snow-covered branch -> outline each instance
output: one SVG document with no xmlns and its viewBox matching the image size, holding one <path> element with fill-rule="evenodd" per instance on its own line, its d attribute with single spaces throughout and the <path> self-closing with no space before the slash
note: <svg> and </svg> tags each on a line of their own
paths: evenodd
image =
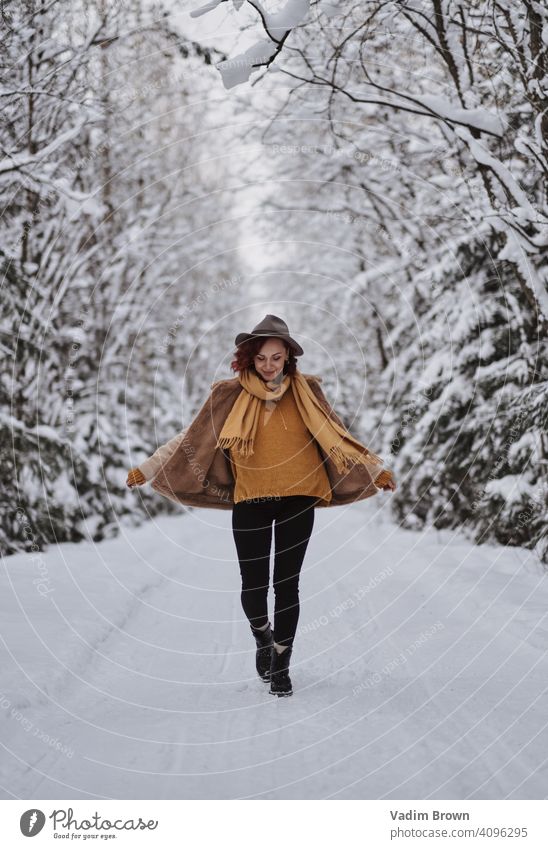
<svg viewBox="0 0 548 849">
<path fill-rule="evenodd" d="M 217 67 L 220 72 L 225 88 L 229 89 L 248 81 L 253 70 L 263 67 L 269 67 L 281 52 L 285 42 L 291 32 L 305 20 L 309 12 L 310 0 L 286 0 L 284 7 L 276 12 L 269 12 L 264 5 L 256 0 L 234 0 L 234 6 L 237 12 L 246 3 L 258 13 L 262 26 L 267 38 L 261 38 L 243 52 L 218 64 Z M 215 9 L 226 0 L 210 0 L 212 1 L 190 13 L 192 17 L 199 17 Z"/>
</svg>

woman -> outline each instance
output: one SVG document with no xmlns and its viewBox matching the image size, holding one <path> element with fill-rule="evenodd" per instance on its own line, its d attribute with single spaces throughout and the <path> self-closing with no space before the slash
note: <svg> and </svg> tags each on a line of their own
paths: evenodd
<svg viewBox="0 0 548 849">
<path fill-rule="evenodd" d="M 282 697 L 293 694 L 289 666 L 299 615 L 299 576 L 314 522 L 315 507 L 336 506 L 369 497 L 380 489 L 396 490 L 391 471 L 382 468 L 382 460 L 355 439 L 330 407 L 315 376 L 300 373 L 295 359 L 305 352 L 290 335 L 285 321 L 269 314 L 249 333 L 239 333 L 235 340 L 237 351 L 231 366 L 239 377 L 212 384 L 213 392 L 191 424 L 128 474 L 127 485 L 131 488 L 151 480 L 154 490 L 181 504 L 231 509 L 233 535 L 238 557 L 242 585 L 241 603 L 256 642 L 256 669 L 261 679 L 270 683 L 269 693 Z M 269 568 L 273 522 L 275 545 L 273 584 L 275 600 L 273 630 L 268 617 L 267 600 L 270 579 Z"/>
</svg>

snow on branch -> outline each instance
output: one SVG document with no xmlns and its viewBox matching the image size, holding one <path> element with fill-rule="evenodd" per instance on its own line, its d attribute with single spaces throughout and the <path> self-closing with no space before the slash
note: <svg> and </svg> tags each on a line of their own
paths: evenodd
<svg viewBox="0 0 548 849">
<path fill-rule="evenodd" d="M 222 2 L 226 2 L 226 0 L 213 0 L 205 5 L 194 10 L 190 13 L 190 17 L 194 18 L 199 17 L 217 8 Z"/>
<path fill-rule="evenodd" d="M 460 124 L 495 136 L 502 137 L 506 127 L 505 122 L 498 116 L 482 108 L 466 109 L 456 106 L 438 95 L 422 95 L 413 95 L 414 101 L 420 103 L 437 115 L 456 125 Z"/>
<path fill-rule="evenodd" d="M 217 67 L 221 75 L 225 88 L 229 89 L 248 80 L 253 70 L 262 66 L 269 66 L 281 50 L 286 39 L 292 30 L 301 23 L 309 12 L 310 0 L 288 0 L 283 8 L 276 12 L 270 13 L 259 0 L 246 0 L 257 11 L 268 39 L 261 39 L 241 53 L 234 57 L 219 63 Z M 222 3 L 228 0 L 210 0 L 212 1 L 190 13 L 192 17 L 198 17 L 217 8 Z M 234 6 L 237 12 L 243 5 L 243 0 L 233 0 Z"/>
<path fill-rule="evenodd" d="M 250 4 L 259 12 L 265 29 L 270 38 L 276 41 L 279 41 L 300 23 L 301 23 L 308 13 L 310 4 L 308 0 L 289 0 L 280 12 L 270 13 L 265 10 L 261 3 L 256 0 L 248 0 Z"/>
<path fill-rule="evenodd" d="M 268 65 L 275 57 L 278 51 L 277 46 L 270 41 L 263 39 L 254 44 L 244 52 L 233 58 L 224 61 L 218 64 L 217 67 L 221 74 L 224 86 L 228 89 L 248 80 L 253 69 L 261 65 Z"/>
<path fill-rule="evenodd" d="M 536 221 L 539 216 L 538 211 L 533 207 L 524 191 L 520 187 L 508 168 L 498 159 L 491 154 L 481 143 L 474 139 L 467 128 L 457 126 L 454 133 L 466 143 L 472 156 L 478 164 L 489 168 L 495 175 L 505 190 L 508 197 L 513 198 L 520 208 L 520 215 L 523 224 L 527 221 Z"/>
<path fill-rule="evenodd" d="M 35 154 L 31 154 L 26 151 L 9 155 L 0 161 L 0 175 L 26 167 L 40 164 L 54 153 L 60 148 L 72 141 L 79 135 L 86 124 L 87 118 L 81 118 L 75 126 L 58 135 L 51 143 L 47 145 Z"/>
</svg>

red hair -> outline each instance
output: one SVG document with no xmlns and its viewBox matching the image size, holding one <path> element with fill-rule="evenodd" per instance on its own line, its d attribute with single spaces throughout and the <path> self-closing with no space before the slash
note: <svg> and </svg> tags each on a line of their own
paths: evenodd
<svg viewBox="0 0 548 849">
<path fill-rule="evenodd" d="M 254 363 L 254 359 L 268 338 L 274 338 L 278 339 L 279 337 L 254 337 L 244 342 L 236 348 L 234 358 L 230 364 L 233 371 L 240 372 L 247 368 L 255 370 Z M 284 362 L 283 373 L 293 375 L 297 368 L 297 360 L 294 354 L 293 348 L 286 343 L 283 339 L 279 339 L 289 353 L 289 362 Z"/>
</svg>

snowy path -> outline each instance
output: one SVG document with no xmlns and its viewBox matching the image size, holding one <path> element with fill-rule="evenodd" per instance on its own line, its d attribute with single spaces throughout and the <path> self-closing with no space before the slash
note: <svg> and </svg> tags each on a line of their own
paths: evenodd
<svg viewBox="0 0 548 849">
<path fill-rule="evenodd" d="M 94 798 L 545 798 L 548 784 L 548 582 L 540 562 L 528 551 L 491 546 L 477 547 L 451 532 L 405 533 L 387 521 L 381 507 L 390 496 L 383 496 L 348 508 L 318 510 L 301 580 L 301 614 L 292 667 L 293 698 L 276 699 L 255 675 L 252 639 L 240 608 L 239 579 L 228 512 L 197 510 L 186 516 L 162 518 L 105 543 L 55 546 L 35 560 L 19 555 L 3 560 L 1 599 L 2 626 L 0 698 L 1 794 L 3 798 L 53 799 Z"/>
</svg>

